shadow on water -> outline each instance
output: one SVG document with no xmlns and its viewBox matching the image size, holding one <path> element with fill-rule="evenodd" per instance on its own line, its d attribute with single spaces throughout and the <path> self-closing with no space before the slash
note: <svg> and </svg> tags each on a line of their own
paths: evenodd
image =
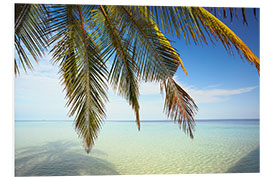
<svg viewBox="0 0 270 180">
<path fill-rule="evenodd" d="M 234 166 L 229 169 L 228 169 L 227 173 L 259 173 L 260 171 L 260 150 L 258 146 L 256 149 L 252 151 L 247 155 L 237 162 Z"/>
<path fill-rule="evenodd" d="M 106 156 L 107 154 L 97 149 L 93 149 L 88 155 L 85 153 L 81 153 L 73 149 L 79 145 L 73 142 L 65 141 L 56 141 L 54 142 L 50 142 L 44 145 L 40 146 L 35 146 L 24 148 L 19 149 L 15 159 L 15 176 L 67 176 L 90 175 L 114 175 L 119 174 L 115 169 L 113 165 L 107 161 L 93 156 Z"/>
</svg>

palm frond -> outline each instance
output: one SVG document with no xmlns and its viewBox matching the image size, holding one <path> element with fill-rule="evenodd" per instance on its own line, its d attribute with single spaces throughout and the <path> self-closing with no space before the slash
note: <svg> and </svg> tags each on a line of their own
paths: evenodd
<svg viewBox="0 0 270 180">
<path fill-rule="evenodd" d="M 54 37 L 51 42 L 56 43 L 52 51 L 56 62 L 60 62 L 62 80 L 66 90 L 67 106 L 70 106 L 70 110 L 69 115 L 71 116 L 75 115 L 74 124 L 75 122 L 75 128 L 79 135 L 79 136 L 83 138 L 85 147 L 88 153 L 93 145 L 105 116 L 105 106 L 104 104 L 107 100 L 106 92 L 107 88 L 106 81 L 108 75 L 105 64 L 100 56 L 100 51 L 91 37 L 86 30 L 86 24 L 87 20 L 84 16 L 84 12 L 87 7 L 81 6 L 66 5 L 68 6 L 58 6 L 62 10 L 62 14 L 57 13 L 54 17 L 60 21 L 56 22 L 63 25 L 61 29 L 56 29 L 62 33 Z"/>
<path fill-rule="evenodd" d="M 155 34 L 158 35 L 155 40 L 152 36 L 148 37 L 143 37 L 151 40 L 154 39 L 153 43 L 155 48 L 151 49 L 148 52 L 152 57 L 156 57 L 151 61 L 160 61 L 161 63 L 156 65 L 155 68 L 162 68 L 164 72 L 166 70 L 166 74 L 165 79 L 158 79 L 161 85 L 161 92 L 164 88 L 166 94 L 164 106 L 164 110 L 167 115 L 176 122 L 177 121 L 180 128 L 182 128 L 185 133 L 189 134 L 192 139 L 193 137 L 193 133 L 195 125 L 195 121 L 194 117 L 197 110 L 197 106 L 192 99 L 172 78 L 177 70 L 179 63 L 186 74 L 186 71 L 181 60 L 179 56 L 172 47 L 169 42 L 159 30 L 152 18 L 146 16 L 148 14 L 144 13 L 148 10 L 143 7 L 138 11 L 147 17 L 149 23 L 153 26 L 155 26 L 150 28 L 155 30 Z M 152 50 L 157 54 L 153 54 L 149 53 Z M 136 40 L 140 39 L 138 34 Z M 139 30 L 144 29 L 139 27 L 138 27 Z M 147 49 L 147 47 L 143 46 L 144 49 Z M 141 32 L 141 34 L 147 34 L 142 32 Z M 136 14 L 135 17 L 139 17 Z M 150 48 L 151 46 L 150 42 L 149 44 Z M 130 19 L 132 17 L 130 14 Z M 154 56 L 157 55 L 161 55 L 159 56 Z M 142 24 L 140 21 L 140 25 Z M 158 45 L 154 44 L 157 43 Z"/>
<path fill-rule="evenodd" d="M 186 70 L 181 59 L 180 59 L 179 55 L 171 45 L 169 40 L 162 34 L 155 23 L 153 19 L 144 17 L 148 14 L 144 14 L 145 8 L 143 7 L 127 7 L 121 6 L 120 10 L 125 21 L 130 31 L 129 35 L 137 38 L 133 38 L 133 46 L 137 47 L 134 52 L 137 56 L 134 60 L 138 65 L 138 76 L 147 81 L 158 81 L 162 79 L 165 79 L 169 76 L 173 76 L 177 69 L 180 64 L 184 72 L 187 74 Z"/>
<path fill-rule="evenodd" d="M 198 108 L 193 100 L 172 78 L 168 78 L 166 81 L 162 81 L 160 85 L 161 85 L 161 89 L 162 93 L 165 89 L 166 96 L 165 97 L 164 110 L 167 115 L 176 122 L 178 122 L 180 128 L 182 128 L 184 132 L 188 134 L 191 138 L 195 137 L 193 136 L 193 132 L 195 129 L 195 121 L 194 117 L 198 109 Z"/>
<path fill-rule="evenodd" d="M 107 24 L 104 34 L 110 34 L 109 39 L 112 43 L 110 47 L 115 47 L 116 54 L 113 63 L 110 75 L 112 81 L 111 82 L 121 95 L 124 95 L 126 99 L 128 99 L 134 110 L 134 104 L 137 105 L 136 95 L 138 97 L 137 81 L 132 81 L 137 72 L 137 77 L 146 81 L 164 81 L 173 77 L 173 76 L 180 64 L 185 72 L 186 71 L 178 54 L 171 45 L 169 40 L 160 32 L 157 26 L 152 18 L 145 18 L 146 14 L 143 12 L 145 11 L 144 7 L 133 8 L 121 6 L 122 7 L 106 7 L 110 13 L 106 12 L 105 7 L 102 12 Z M 188 122 L 187 124 L 183 123 L 184 128 L 192 129 L 192 124 L 188 121 L 192 118 L 186 119 L 184 117 L 184 122 Z M 110 15 L 114 17 L 114 22 L 110 16 Z M 180 94 L 177 95 L 180 99 Z M 107 40 L 109 38 L 102 38 Z M 138 118 L 136 118 L 138 123 Z"/>
<path fill-rule="evenodd" d="M 15 33 L 14 37 L 15 41 L 15 64 L 14 62 L 15 68 L 15 75 L 20 74 L 19 67 L 20 65 L 26 73 L 27 69 L 31 69 L 33 68 L 31 60 L 29 57 L 30 55 L 37 63 L 38 59 L 42 56 L 48 44 L 48 30 L 47 32 L 48 24 L 48 14 L 46 5 L 32 4 L 15 4 Z"/>
<path fill-rule="evenodd" d="M 116 53 L 110 73 L 109 80 L 113 87 L 117 92 L 118 94 L 123 96 L 129 103 L 132 107 L 135 112 L 137 125 L 140 131 L 139 105 L 138 96 L 139 96 L 138 85 L 138 81 L 136 77 L 136 65 L 132 61 L 132 57 L 129 52 L 130 51 L 129 47 L 130 47 L 128 40 L 124 40 L 123 33 L 125 29 L 125 25 L 117 12 L 115 7 L 111 6 L 104 6 L 100 5 L 100 17 L 102 17 L 101 21 L 103 22 L 104 29 L 104 33 L 103 39 L 109 40 L 108 48 L 112 49 L 114 50 L 106 50 L 110 52 L 112 51 L 116 51 Z"/>
</svg>

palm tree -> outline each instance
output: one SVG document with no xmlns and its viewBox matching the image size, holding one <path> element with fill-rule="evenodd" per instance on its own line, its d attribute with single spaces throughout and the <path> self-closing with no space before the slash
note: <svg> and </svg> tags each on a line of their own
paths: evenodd
<svg viewBox="0 0 270 180">
<path fill-rule="evenodd" d="M 183 37 L 187 43 L 193 40 L 195 44 L 212 42 L 213 38 L 220 41 L 228 52 L 232 53 L 234 47 L 242 58 L 255 65 L 259 74 L 260 61 L 241 39 L 211 13 L 222 9 L 224 16 L 229 12 L 231 18 L 237 15 L 236 9 L 191 7 L 161 7 L 127 6 L 91 5 L 51 5 L 29 4 L 15 4 L 15 75 L 19 75 L 21 67 L 24 71 L 32 68 L 30 57 L 37 61 L 49 47 L 54 62 L 60 65 L 61 82 L 64 83 L 68 107 L 70 107 L 69 116 L 75 115 L 74 124 L 79 136 L 83 139 L 87 153 L 93 145 L 103 121 L 106 117 L 105 110 L 105 104 L 108 100 L 106 92 L 109 83 L 118 95 L 122 96 L 128 101 L 135 113 L 137 126 L 140 131 L 139 99 L 139 82 L 160 82 L 161 92 L 165 92 L 164 112 L 179 125 L 192 139 L 195 123 L 194 117 L 198 109 L 194 101 L 172 77 L 180 65 L 185 74 L 188 74 L 179 55 L 162 32 L 166 34 L 176 34 L 178 38 Z M 107 68 L 106 63 L 109 59 L 113 59 L 111 69 Z M 245 22 L 245 9 L 241 11 Z M 256 8 L 253 13 L 256 15 Z"/>
</svg>

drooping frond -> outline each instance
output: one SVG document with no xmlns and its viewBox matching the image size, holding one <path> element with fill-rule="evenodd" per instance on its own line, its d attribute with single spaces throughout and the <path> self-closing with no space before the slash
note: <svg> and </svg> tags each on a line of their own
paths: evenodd
<svg viewBox="0 0 270 180">
<path fill-rule="evenodd" d="M 54 34 L 50 39 L 50 44 L 54 45 L 51 51 L 52 52 L 52 57 L 55 63 L 59 63 L 60 68 L 61 80 L 68 94 L 72 88 L 76 78 L 78 70 L 76 59 L 77 59 L 75 49 L 76 49 L 74 40 L 77 38 L 78 34 L 76 32 L 76 17 L 74 17 L 74 6 L 70 5 L 62 6 L 64 5 L 53 5 L 52 7 L 53 11 L 50 11 L 51 17 L 50 21 L 55 22 L 50 25 L 50 31 Z"/>
<path fill-rule="evenodd" d="M 173 76 L 177 69 L 180 64 L 184 72 L 187 74 L 187 72 L 179 55 L 172 46 L 167 38 L 162 34 L 154 21 L 152 17 L 146 18 L 145 7 L 126 7 L 122 6 L 120 9 L 123 14 L 122 15 L 125 20 L 130 32 L 131 36 L 136 37 L 134 41 L 134 46 L 138 47 L 134 53 L 138 56 L 134 60 L 138 65 L 138 70 L 139 75 L 143 80 L 148 81 L 157 81 L 165 79 L 169 76 Z"/>
<path fill-rule="evenodd" d="M 176 122 L 178 122 L 180 128 L 182 128 L 185 133 L 189 134 L 192 139 L 193 137 L 193 133 L 195 126 L 195 121 L 194 117 L 198 109 L 195 103 L 191 97 L 171 78 L 169 78 L 165 81 L 162 81 L 160 85 L 161 85 L 161 91 L 163 91 L 164 90 L 166 94 L 165 97 L 164 110 L 167 115 Z"/>
<path fill-rule="evenodd" d="M 136 42 L 140 40 L 144 43 L 138 45 L 146 52 L 147 58 L 152 62 L 159 62 L 155 64 L 151 64 L 153 67 L 159 70 L 158 68 L 163 68 L 158 73 L 164 72 L 165 76 L 160 76 L 161 78 L 157 79 L 161 84 L 162 87 L 165 87 L 166 97 L 164 106 L 164 110 L 170 118 L 179 123 L 179 127 L 183 129 L 183 131 L 189 134 L 192 139 L 193 137 L 193 132 L 195 123 L 194 116 L 197 110 L 197 106 L 189 95 L 178 85 L 172 79 L 172 78 L 180 64 L 185 73 L 186 71 L 179 56 L 171 45 L 169 41 L 165 37 L 159 30 L 157 26 L 151 17 L 147 17 L 146 11 L 145 7 L 139 7 L 138 10 L 139 13 L 145 17 L 140 21 L 136 18 L 141 17 L 136 14 L 136 9 L 130 12 L 129 13 L 128 9 L 123 8 L 127 15 L 130 23 L 133 27 L 133 32 L 136 32 Z M 139 56 L 138 62 L 145 57 L 143 56 Z M 149 31 L 151 32 L 152 29 L 152 35 L 149 36 Z M 152 27 L 149 30 L 144 27 Z"/>
<path fill-rule="evenodd" d="M 48 29 L 48 17 L 47 8 L 45 5 L 33 4 L 15 4 L 15 32 L 14 36 L 15 44 L 14 42 L 15 48 L 15 53 L 14 66 L 15 64 L 14 70 L 16 75 L 20 73 L 19 68 L 21 66 L 25 72 L 28 69 L 32 70 L 32 63 L 30 57 L 31 57 L 37 62 L 38 60 L 43 54 L 47 46 L 48 36 L 47 27 Z"/>
<path fill-rule="evenodd" d="M 138 98 L 139 94 L 138 85 L 138 81 L 136 75 L 137 70 L 136 64 L 132 61 L 132 57 L 130 53 L 129 54 L 130 48 L 130 42 L 123 37 L 123 34 L 125 30 L 125 26 L 124 22 L 121 17 L 117 13 L 115 7 L 111 6 L 100 6 L 99 19 L 103 24 L 104 31 L 101 40 L 107 39 L 106 40 L 111 43 L 107 45 L 107 48 L 112 50 L 104 50 L 110 52 L 112 51 L 116 53 L 110 73 L 109 79 L 111 84 L 118 94 L 123 96 L 129 103 L 132 107 L 135 112 L 137 125 L 140 131 L 139 107 L 139 103 Z"/>
<path fill-rule="evenodd" d="M 62 14 L 58 13 L 52 16 L 58 20 L 57 24 L 63 24 L 62 29 L 56 29 L 61 32 L 61 36 L 54 36 L 55 44 L 54 48 L 52 51 L 56 62 L 60 62 L 61 70 L 61 75 L 62 81 L 65 86 L 66 92 L 67 104 L 70 108 L 70 116 L 75 115 L 74 124 L 79 136 L 83 138 L 86 150 L 88 153 L 93 145 L 105 116 L 105 109 L 104 104 L 107 100 L 106 92 L 107 88 L 106 81 L 108 75 L 105 64 L 100 56 L 100 51 L 86 29 L 87 24 L 87 20 L 85 17 L 85 11 L 88 7 L 80 6 L 71 6 L 58 6 L 59 10 L 61 9 Z"/>
</svg>

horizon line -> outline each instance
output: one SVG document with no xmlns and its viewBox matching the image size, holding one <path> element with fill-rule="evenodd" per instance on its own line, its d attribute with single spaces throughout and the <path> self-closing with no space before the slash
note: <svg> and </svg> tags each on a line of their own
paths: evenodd
<svg viewBox="0 0 270 180">
<path fill-rule="evenodd" d="M 202 118 L 204 119 L 197 119 L 194 121 L 213 121 L 217 120 L 215 121 L 226 120 L 235 120 L 233 121 L 242 120 L 260 120 L 260 118 L 223 118 L 217 119 L 219 118 L 208 119 Z M 22 121 L 27 122 L 27 121 L 31 122 L 35 121 L 40 122 L 44 122 L 61 121 L 72 122 L 75 120 L 44 120 L 46 119 L 40 120 L 37 119 L 33 120 L 26 120 L 20 119 L 16 120 L 14 119 L 15 122 Z M 139 122 L 174 122 L 174 120 L 142 120 Z M 134 122 L 137 120 L 104 120 L 103 122 L 130 122 Z"/>
</svg>

